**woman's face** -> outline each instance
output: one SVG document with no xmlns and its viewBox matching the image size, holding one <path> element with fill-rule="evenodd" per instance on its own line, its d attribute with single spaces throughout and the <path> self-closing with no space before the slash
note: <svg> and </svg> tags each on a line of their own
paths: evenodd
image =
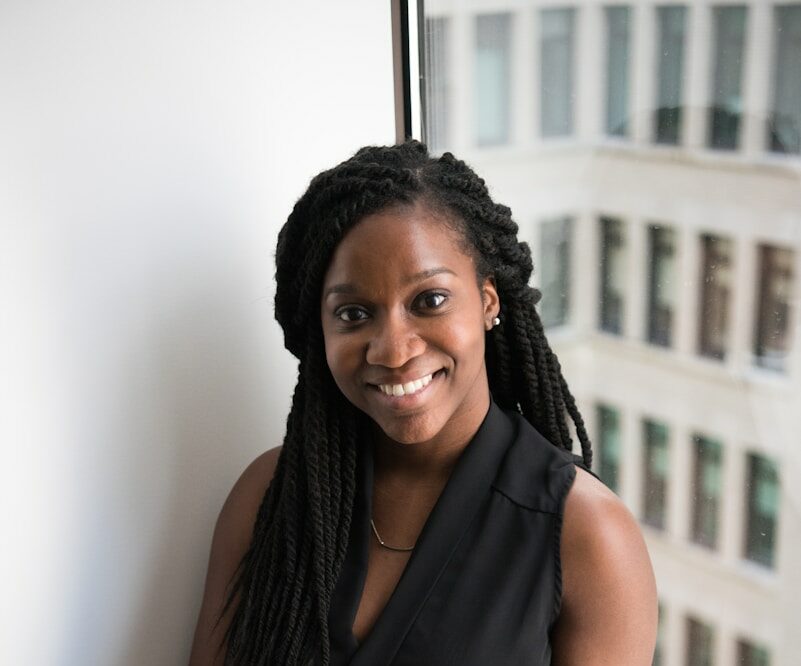
<svg viewBox="0 0 801 666">
<path fill-rule="evenodd" d="M 348 400 L 368 415 L 392 441 L 405 444 L 470 436 L 483 418 L 489 405 L 489 392 L 484 357 L 484 338 L 500 308 L 497 293 L 490 278 L 478 285 L 473 260 L 460 249 L 457 233 L 421 204 L 370 214 L 349 230 L 336 249 L 324 280 L 321 311 L 327 361 L 336 383 Z"/>
</svg>

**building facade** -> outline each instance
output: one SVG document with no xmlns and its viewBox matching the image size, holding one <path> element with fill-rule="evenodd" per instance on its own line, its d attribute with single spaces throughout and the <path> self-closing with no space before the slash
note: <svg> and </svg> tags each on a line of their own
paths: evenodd
<svg viewBox="0 0 801 666">
<path fill-rule="evenodd" d="M 657 576 L 660 606 L 657 664 L 791 666 L 801 660 L 801 575 L 795 566 L 801 559 L 801 363 L 798 304 L 801 269 L 801 2 L 559 2 L 496 0 L 430 0 L 425 3 L 424 134 L 434 151 L 452 150 L 485 177 L 495 199 L 509 205 L 535 257 L 533 284 L 543 291 L 540 314 L 586 420 L 595 450 L 594 470 L 640 519 Z"/>
</svg>

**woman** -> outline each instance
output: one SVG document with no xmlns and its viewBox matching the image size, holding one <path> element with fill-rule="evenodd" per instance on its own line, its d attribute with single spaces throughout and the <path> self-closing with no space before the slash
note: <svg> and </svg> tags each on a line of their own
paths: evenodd
<svg viewBox="0 0 801 666">
<path fill-rule="evenodd" d="M 491 201 L 483 180 L 450 153 L 433 160 L 421 143 L 364 148 L 349 160 L 314 178 L 278 236 L 276 312 L 288 348 L 301 362 L 283 447 L 264 453 L 243 473 L 223 507 L 215 530 L 204 599 L 193 645 L 191 664 L 461 664 L 651 664 L 656 629 L 656 593 L 649 559 L 636 522 L 615 496 L 588 472 L 592 453 L 584 425 L 534 310 L 539 294 L 527 285 L 533 267 L 528 245 L 518 242 L 510 210 Z M 571 455 L 570 417 L 581 443 L 582 457 Z"/>
</svg>

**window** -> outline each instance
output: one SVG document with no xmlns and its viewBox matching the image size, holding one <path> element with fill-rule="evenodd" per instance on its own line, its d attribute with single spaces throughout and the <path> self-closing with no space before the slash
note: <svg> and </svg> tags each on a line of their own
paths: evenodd
<svg viewBox="0 0 801 666">
<path fill-rule="evenodd" d="M 597 414 L 599 434 L 597 441 L 599 449 L 598 464 L 598 475 L 605 485 L 613 491 L 618 493 L 620 457 L 621 451 L 620 416 L 618 410 L 605 405 L 597 405 Z"/>
<path fill-rule="evenodd" d="M 620 335 L 623 330 L 623 316 L 625 273 L 625 246 L 623 224 L 620 220 L 605 217 L 600 220 L 601 229 L 600 262 L 600 315 L 599 326 L 601 330 Z"/>
<path fill-rule="evenodd" d="M 700 354 L 707 357 L 724 360 L 728 346 L 730 294 L 732 281 L 731 266 L 732 244 L 730 240 L 712 235 L 701 235 L 701 289 L 698 349 Z"/>
<path fill-rule="evenodd" d="M 775 46 L 774 57 L 773 95 L 769 126 L 769 146 L 771 151 L 782 153 L 801 153 L 801 78 L 797 75 L 801 68 L 801 4 L 787 4 L 774 7 L 774 20 L 772 40 Z"/>
<path fill-rule="evenodd" d="M 541 92 L 540 96 L 541 112 L 541 133 L 543 137 L 569 136 L 573 131 L 573 54 L 574 32 L 574 10 L 570 8 L 541 9 L 541 37 L 540 68 Z"/>
<path fill-rule="evenodd" d="M 627 136 L 629 130 L 628 123 L 630 52 L 630 8 L 625 6 L 605 7 L 607 44 L 606 61 L 606 114 L 605 123 L 606 133 L 611 136 Z"/>
<path fill-rule="evenodd" d="M 747 468 L 747 502 L 745 558 L 768 567 L 773 567 L 779 504 L 779 483 L 777 466 L 774 461 L 757 454 L 749 454 Z"/>
<path fill-rule="evenodd" d="M 644 428 L 644 450 L 643 505 L 644 509 L 643 522 L 653 527 L 664 529 L 666 522 L 666 506 L 669 462 L 668 457 L 668 427 L 660 423 L 646 419 L 643 424 Z"/>
<path fill-rule="evenodd" d="M 544 327 L 562 326 L 568 322 L 570 302 L 570 264 L 572 225 L 572 218 L 561 218 L 543 222 L 541 228 L 541 282 L 542 298 L 540 315 Z"/>
<path fill-rule="evenodd" d="M 676 144 L 680 142 L 682 116 L 682 91 L 686 13 L 686 7 L 679 5 L 657 7 L 657 25 L 658 29 L 657 46 L 657 87 L 655 137 L 657 143 Z"/>
<path fill-rule="evenodd" d="M 476 17 L 476 75 L 475 98 L 477 141 L 479 145 L 495 145 L 507 143 L 509 139 L 510 113 L 510 46 L 511 18 L 510 14 L 496 14 L 480 15 Z"/>
<path fill-rule="evenodd" d="M 710 148 L 721 149 L 736 149 L 738 145 L 743 102 L 742 97 L 742 73 L 747 10 L 746 6 L 720 6 L 713 8 L 713 26 L 714 32 L 712 88 L 710 98 L 712 103 L 710 110 L 708 144 Z"/>
<path fill-rule="evenodd" d="M 754 350 L 756 363 L 761 367 L 779 371 L 784 370 L 785 358 L 789 349 L 790 321 L 790 302 L 792 289 L 794 256 L 791 250 L 762 244 L 759 248 L 759 279 L 756 328 Z"/>
<path fill-rule="evenodd" d="M 449 40 L 449 20 L 444 17 L 430 17 L 425 19 L 425 99 L 423 104 L 426 142 L 432 151 L 441 151 L 450 143 L 447 131 L 449 124 L 450 102 L 448 50 Z"/>
<path fill-rule="evenodd" d="M 650 274 L 649 278 L 647 336 L 649 342 L 666 347 L 671 346 L 675 305 L 675 253 L 676 235 L 674 230 L 666 226 L 652 225 L 649 229 Z"/>
<path fill-rule="evenodd" d="M 655 649 L 652 662 L 652 666 L 661 666 L 664 661 L 664 650 L 663 645 L 665 641 L 665 608 L 663 602 L 658 602 L 658 623 Z"/>
<path fill-rule="evenodd" d="M 764 646 L 752 643 L 745 639 L 740 639 L 737 643 L 737 662 L 738 666 L 770 666 L 770 654 L 768 649 Z"/>
<path fill-rule="evenodd" d="M 718 524 L 720 512 L 722 476 L 722 446 L 720 442 L 697 434 L 694 438 L 694 480 L 693 489 L 691 539 L 696 543 L 712 548 L 717 547 Z"/>
<path fill-rule="evenodd" d="M 713 666 L 714 662 L 714 631 L 711 626 L 693 617 L 687 617 L 687 631 L 686 658 L 684 663 L 688 666 Z"/>
</svg>

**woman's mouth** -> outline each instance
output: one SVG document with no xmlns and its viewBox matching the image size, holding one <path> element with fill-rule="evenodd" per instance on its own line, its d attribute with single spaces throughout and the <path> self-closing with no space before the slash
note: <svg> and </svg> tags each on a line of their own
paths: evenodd
<svg viewBox="0 0 801 666">
<path fill-rule="evenodd" d="M 424 392 L 432 382 L 440 375 L 444 373 L 444 368 L 437 371 L 403 383 L 372 384 L 372 386 L 393 402 L 406 403 L 411 399 L 415 398 Z M 401 399 L 406 398 L 406 400 Z"/>
</svg>

